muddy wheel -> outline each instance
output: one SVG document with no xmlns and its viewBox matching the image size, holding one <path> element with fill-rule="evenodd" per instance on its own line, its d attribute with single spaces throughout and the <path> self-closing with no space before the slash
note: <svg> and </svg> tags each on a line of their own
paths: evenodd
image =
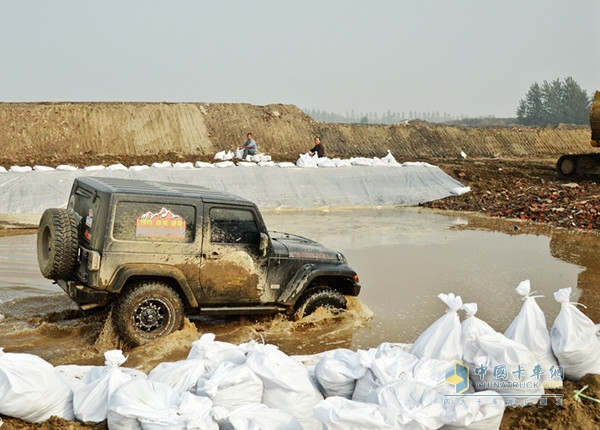
<svg viewBox="0 0 600 430">
<path fill-rule="evenodd" d="M 67 279 L 71 277 L 77 261 L 78 246 L 77 227 L 74 215 L 70 210 L 64 209 L 52 208 L 46 210 L 41 217 L 38 229 L 37 238 L 37 252 L 38 264 L 41 272 L 44 277 L 50 279 Z"/>
<path fill-rule="evenodd" d="M 147 281 L 133 284 L 124 290 L 114 303 L 112 311 L 112 319 L 116 332 L 123 341 L 130 346 L 138 346 L 149 342 L 156 338 L 163 337 L 181 328 L 183 323 L 184 311 L 183 303 L 177 293 L 169 286 L 160 282 Z"/>
<path fill-rule="evenodd" d="M 294 318 L 298 320 L 316 311 L 320 306 L 330 311 L 334 311 L 345 310 L 347 306 L 347 301 L 343 294 L 333 289 L 324 287 L 311 290 L 304 293 L 300 298 L 294 308 Z"/>
</svg>

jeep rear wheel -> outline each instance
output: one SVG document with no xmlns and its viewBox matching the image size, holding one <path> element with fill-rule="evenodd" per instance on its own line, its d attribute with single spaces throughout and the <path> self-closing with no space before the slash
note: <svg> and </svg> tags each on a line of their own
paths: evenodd
<svg viewBox="0 0 600 430">
<path fill-rule="evenodd" d="M 323 307 L 329 311 L 334 311 L 345 310 L 347 306 L 347 301 L 343 294 L 330 288 L 317 288 L 306 292 L 301 296 L 294 308 L 294 317 L 298 320 L 316 311 L 318 308 Z"/>
<path fill-rule="evenodd" d="M 39 224 L 37 236 L 37 252 L 38 264 L 41 272 L 44 277 L 50 279 L 67 279 L 71 277 L 76 265 L 78 249 L 77 224 L 73 214 L 70 210 L 64 209 L 52 208 L 44 211 Z"/>
<path fill-rule="evenodd" d="M 147 281 L 133 284 L 122 292 L 113 304 L 112 313 L 112 321 L 116 332 L 123 341 L 130 346 L 138 346 L 149 342 L 157 338 L 166 336 L 181 328 L 183 324 L 184 310 L 183 304 L 177 293 L 169 286 L 163 283 Z"/>
</svg>

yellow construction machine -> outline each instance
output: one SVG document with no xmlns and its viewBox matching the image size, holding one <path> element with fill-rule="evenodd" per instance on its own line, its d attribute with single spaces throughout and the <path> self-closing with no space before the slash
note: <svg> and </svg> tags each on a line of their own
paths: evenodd
<svg viewBox="0 0 600 430">
<path fill-rule="evenodd" d="M 557 162 L 557 169 L 560 176 L 565 177 L 590 176 L 595 176 L 600 177 L 600 153 L 591 153 L 589 154 L 570 154 L 561 156 Z M 590 110 L 591 142 L 591 147 L 600 147 L 600 91 L 596 91 Z"/>
</svg>

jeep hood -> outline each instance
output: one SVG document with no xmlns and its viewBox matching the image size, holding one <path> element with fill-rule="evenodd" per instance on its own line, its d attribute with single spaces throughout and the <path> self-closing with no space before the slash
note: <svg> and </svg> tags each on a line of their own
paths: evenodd
<svg viewBox="0 0 600 430">
<path fill-rule="evenodd" d="M 319 243 L 310 239 L 301 236 L 280 232 L 268 232 L 272 240 L 275 253 L 278 257 L 285 257 L 299 259 L 325 261 L 339 263 L 346 263 L 345 257 L 340 253 L 325 247 Z"/>
</svg>

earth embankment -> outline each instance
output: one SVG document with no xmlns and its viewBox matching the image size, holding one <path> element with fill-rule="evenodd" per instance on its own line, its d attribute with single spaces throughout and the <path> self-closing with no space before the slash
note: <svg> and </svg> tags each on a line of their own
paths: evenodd
<svg viewBox="0 0 600 430">
<path fill-rule="evenodd" d="M 471 157 L 556 157 L 565 153 L 590 152 L 590 127 L 522 128 L 471 128 L 415 122 L 392 125 L 331 124 L 316 121 L 295 106 L 279 104 L 258 106 L 247 104 L 191 103 L 0 103 L 0 165 L 8 168 L 13 165 L 54 165 L 66 163 L 81 165 L 118 162 L 122 159 L 131 162 L 147 163 L 151 161 L 190 161 L 211 159 L 217 151 L 237 148 L 249 131 L 254 134 L 261 152 L 272 155 L 274 159 L 292 161 L 312 147 L 314 134 L 322 136 L 329 157 L 383 157 L 389 149 L 398 160 L 457 157 L 462 151 Z"/>
</svg>

